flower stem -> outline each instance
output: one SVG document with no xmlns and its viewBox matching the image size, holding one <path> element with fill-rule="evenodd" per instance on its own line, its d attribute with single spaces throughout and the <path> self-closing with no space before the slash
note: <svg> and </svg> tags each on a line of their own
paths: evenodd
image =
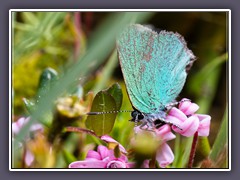
<svg viewBox="0 0 240 180">
<path fill-rule="evenodd" d="M 155 166 L 156 162 L 156 153 L 153 153 L 152 158 L 149 163 L 149 167 L 152 168 L 156 168 L 156 164 Z"/>
<path fill-rule="evenodd" d="M 197 131 L 194 135 L 194 138 L 193 138 L 191 150 L 188 163 L 188 168 L 192 168 L 194 159 L 197 146 L 198 134 L 198 133 Z"/>
<path fill-rule="evenodd" d="M 65 130 L 67 132 L 75 132 L 82 133 L 83 132 L 89 134 L 98 138 L 100 138 L 95 134 L 96 133 L 91 130 L 82 128 L 74 127 L 66 127 Z"/>
</svg>

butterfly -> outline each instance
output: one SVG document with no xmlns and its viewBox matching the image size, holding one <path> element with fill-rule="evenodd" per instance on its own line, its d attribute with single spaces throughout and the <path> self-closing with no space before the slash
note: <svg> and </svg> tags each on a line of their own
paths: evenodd
<svg viewBox="0 0 240 180">
<path fill-rule="evenodd" d="M 120 64 L 129 97 L 134 110 L 131 112 L 132 119 L 136 124 L 141 123 L 140 128 L 148 127 L 144 129 L 149 130 L 160 127 L 165 124 L 173 124 L 170 122 L 166 121 L 167 112 L 173 105 L 177 104 L 175 100 L 181 91 L 185 83 L 188 71 L 191 67 L 195 59 L 195 57 L 191 50 L 188 49 L 185 40 L 180 34 L 171 32 L 163 31 L 159 33 L 153 31 L 149 28 L 138 24 L 131 24 L 121 32 L 117 39 L 117 47 Z M 174 125 L 178 127 L 180 125 Z"/>
</svg>

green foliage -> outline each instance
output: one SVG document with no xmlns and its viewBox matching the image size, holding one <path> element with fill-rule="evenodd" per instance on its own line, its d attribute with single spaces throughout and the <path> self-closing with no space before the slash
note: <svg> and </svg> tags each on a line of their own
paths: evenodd
<svg viewBox="0 0 240 180">
<path fill-rule="evenodd" d="M 220 155 L 225 151 L 227 147 L 229 142 L 227 137 L 226 134 L 228 134 L 228 129 L 229 125 L 228 120 L 228 110 L 227 107 L 222 121 L 221 127 L 219 131 L 218 135 L 212 148 L 212 150 L 210 154 L 210 158 L 213 162 L 217 162 L 218 160 Z M 228 159 L 226 155 L 224 156 L 226 156 L 224 160 L 223 158 L 223 162 L 219 162 L 223 164 L 226 163 L 225 166 L 228 166 Z"/>
<path fill-rule="evenodd" d="M 13 29 L 12 33 L 14 34 L 13 43 L 13 47 L 14 51 L 13 56 L 13 79 L 15 96 L 16 96 L 14 103 L 15 111 L 16 114 L 22 114 L 23 110 L 22 96 L 30 99 L 34 97 L 36 93 L 38 86 L 38 80 L 41 73 L 43 69 L 47 67 L 51 67 L 57 70 L 61 70 L 61 67 L 71 55 L 71 49 L 68 44 L 68 51 L 64 46 L 69 42 L 73 41 L 74 39 L 73 33 L 67 29 L 67 25 L 64 19 L 68 13 L 59 12 L 61 13 L 55 12 L 48 13 L 40 12 L 23 12 L 21 13 L 14 13 L 12 24 Z"/>
<path fill-rule="evenodd" d="M 226 34 L 225 13 L 177 13 L 161 12 L 155 13 L 141 12 L 93 13 L 94 21 L 87 20 L 87 13 L 79 12 L 19 12 L 14 14 L 12 21 L 13 44 L 13 69 L 14 115 L 31 115 L 32 119 L 20 132 L 15 138 L 14 148 L 19 150 L 16 145 L 18 141 L 22 142 L 25 138 L 31 125 L 37 121 L 46 125 L 44 135 L 49 138 L 51 134 L 55 136 L 51 138 L 53 153 L 49 156 L 55 156 L 56 160 L 53 167 L 64 168 L 72 161 L 84 159 L 88 150 L 104 143 L 93 135 L 94 133 L 98 136 L 109 134 L 128 150 L 130 140 L 134 135 L 133 131 L 134 123 L 129 123 L 130 113 L 113 113 L 84 116 L 88 112 L 105 112 L 119 110 L 132 110 L 123 80 L 119 71 L 117 52 L 115 48 L 115 39 L 118 33 L 129 23 L 153 24 L 157 28 L 176 31 L 184 36 L 190 48 L 198 58 L 189 74 L 186 85 L 180 97 L 188 97 L 201 106 L 198 113 L 210 114 L 212 116 L 210 136 L 199 139 L 199 149 L 196 155 L 197 160 L 194 166 L 198 167 L 201 162 L 208 158 L 217 166 L 220 158 L 226 156 L 228 132 L 227 128 L 228 122 L 227 109 L 225 116 L 223 113 L 226 107 L 226 94 L 224 90 L 226 85 L 226 68 L 228 56 L 225 42 Z M 193 138 L 184 138 L 177 136 L 173 143 L 175 159 L 171 167 L 181 168 L 186 167 Z M 141 137 L 134 146 L 139 166 L 145 157 L 150 157 L 154 154 L 156 143 L 151 141 L 148 137 Z M 79 129 L 78 133 L 66 133 L 63 126 L 70 125 L 66 123 L 59 127 L 59 120 L 64 121 L 70 120 L 73 126 Z M 18 151 L 14 158 L 18 167 L 22 166 L 18 160 L 23 155 Z M 113 149 L 116 156 L 120 155 L 119 144 Z M 226 157 L 221 163 L 221 167 L 228 167 Z M 57 111 L 58 115 L 53 116 L 53 108 Z M 62 97 L 62 110 L 58 109 Z M 24 106 L 29 113 L 25 114 Z M 86 131 L 86 125 L 90 130 Z M 80 22 L 80 26 L 75 23 Z M 76 13 L 80 14 L 79 18 Z"/>
<path fill-rule="evenodd" d="M 22 22 L 18 22 L 16 18 L 13 23 L 13 27 L 17 31 L 13 32 L 16 33 L 14 41 L 14 56 L 15 62 L 18 62 L 19 58 L 27 53 L 42 49 L 49 53 L 56 55 L 67 51 L 61 51 L 62 48 L 56 47 L 56 43 L 54 42 L 57 38 L 64 26 L 64 22 L 63 20 L 66 15 L 66 12 L 51 12 L 47 13 L 41 12 L 34 13 L 30 12 L 25 12 L 16 15 L 21 15 Z"/>
<path fill-rule="evenodd" d="M 116 109 L 119 110 L 121 108 L 123 95 L 121 87 L 118 83 L 113 84 L 110 88 L 109 88 L 106 90 L 104 91 L 111 95 L 114 99 L 116 104 Z"/>
</svg>

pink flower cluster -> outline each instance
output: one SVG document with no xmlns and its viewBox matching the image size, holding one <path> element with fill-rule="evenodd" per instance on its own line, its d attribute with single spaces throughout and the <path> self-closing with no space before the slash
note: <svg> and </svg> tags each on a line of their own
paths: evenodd
<svg viewBox="0 0 240 180">
<path fill-rule="evenodd" d="M 22 117 L 20 118 L 15 122 L 12 123 L 12 133 L 15 135 L 17 135 L 24 126 L 29 122 L 30 118 L 31 117 L 24 118 L 26 117 Z M 40 124 L 35 124 L 31 125 L 31 126 L 29 131 L 32 132 L 39 131 L 43 131 L 43 126 Z"/>
<path fill-rule="evenodd" d="M 171 130 L 173 130 L 178 133 L 186 137 L 193 136 L 197 131 L 199 136 L 208 136 L 209 134 L 211 117 L 209 115 L 197 114 L 194 113 L 200 108 L 197 104 L 191 102 L 187 98 L 180 101 L 178 108 L 174 107 L 170 110 L 166 119 L 168 121 L 179 126 L 180 127 L 172 126 L 166 124 L 157 129 L 153 133 L 154 137 L 158 140 L 159 144 L 156 154 L 156 159 L 160 167 L 164 168 L 173 162 L 174 158 L 174 155 L 170 147 L 166 142 L 176 138 L 176 137 Z M 108 136 L 103 136 L 100 138 L 106 142 L 114 142 L 119 144 L 119 148 L 122 154 L 119 158 L 115 158 L 113 150 L 109 150 L 106 146 L 99 145 L 97 151 L 90 150 L 87 155 L 86 159 L 83 161 L 77 161 L 70 164 L 68 168 L 133 168 L 135 163 L 128 162 L 128 159 L 125 154 L 127 153 L 124 147 L 112 138 Z M 145 160 L 141 168 L 149 168 L 149 160 Z M 139 127 L 135 127 L 135 131 L 137 134 L 143 131 Z"/>
<path fill-rule="evenodd" d="M 121 152 L 121 156 L 117 158 L 114 156 L 114 152 L 112 149 L 108 149 L 108 148 L 102 145 L 99 145 L 97 149 L 97 151 L 89 150 L 87 154 L 86 159 L 83 161 L 76 161 L 70 164 L 69 167 L 70 168 L 132 168 L 134 165 L 134 163 L 128 162 L 128 157 L 124 154 L 127 153 L 124 147 L 116 141 L 109 136 L 106 135 L 101 137 L 102 140 L 109 143 L 109 142 L 113 142 L 119 144 L 119 148 Z"/>
<path fill-rule="evenodd" d="M 186 99 L 182 99 L 180 103 L 178 108 L 174 107 L 171 109 L 166 119 L 166 120 L 171 122 L 180 126 L 181 129 L 175 126 L 172 126 L 172 129 L 176 132 L 186 137 L 193 136 L 197 131 L 199 136 L 207 136 L 209 135 L 210 127 L 210 122 L 211 118 L 209 115 L 199 114 L 195 114 L 195 113 L 199 108 L 200 107 L 196 104 L 189 101 L 191 100 Z"/>
<path fill-rule="evenodd" d="M 182 99 L 179 104 L 178 108 L 174 107 L 170 110 L 166 119 L 168 121 L 179 126 L 180 127 L 177 127 L 173 125 L 172 128 L 174 131 L 184 136 L 188 137 L 193 136 L 197 131 L 199 136 L 208 136 L 209 134 L 211 117 L 209 115 L 199 114 L 195 114 L 195 113 L 199 108 L 200 107 L 196 104 L 189 101 L 191 100 L 186 99 Z M 160 167 L 164 168 L 168 165 L 172 163 L 174 159 L 174 155 L 171 149 L 167 143 L 167 141 L 174 139 L 176 136 L 171 132 L 171 128 L 169 124 L 166 124 L 161 127 L 160 128 L 155 130 L 155 136 L 159 141 L 160 145 L 157 151 L 156 155 L 156 159 L 158 162 Z M 149 168 L 149 160 L 146 160 L 143 167 L 145 168 Z M 139 133 L 140 129 L 138 127 L 134 130 Z"/>
</svg>

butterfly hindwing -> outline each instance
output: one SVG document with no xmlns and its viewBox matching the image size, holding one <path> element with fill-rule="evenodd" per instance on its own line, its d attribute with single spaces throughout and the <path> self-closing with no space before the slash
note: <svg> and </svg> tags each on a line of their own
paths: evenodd
<svg viewBox="0 0 240 180">
<path fill-rule="evenodd" d="M 150 29 L 141 25 L 130 25 L 121 33 L 117 41 L 117 47 L 121 66 L 127 89 L 132 105 L 141 112 L 148 113 L 152 113 L 164 108 L 164 106 L 173 101 L 180 93 L 184 85 L 187 76 L 186 69 L 187 66 L 195 56 L 192 53 L 186 46 L 184 39 L 178 34 L 170 32 L 162 31 L 158 34 Z"/>
</svg>

